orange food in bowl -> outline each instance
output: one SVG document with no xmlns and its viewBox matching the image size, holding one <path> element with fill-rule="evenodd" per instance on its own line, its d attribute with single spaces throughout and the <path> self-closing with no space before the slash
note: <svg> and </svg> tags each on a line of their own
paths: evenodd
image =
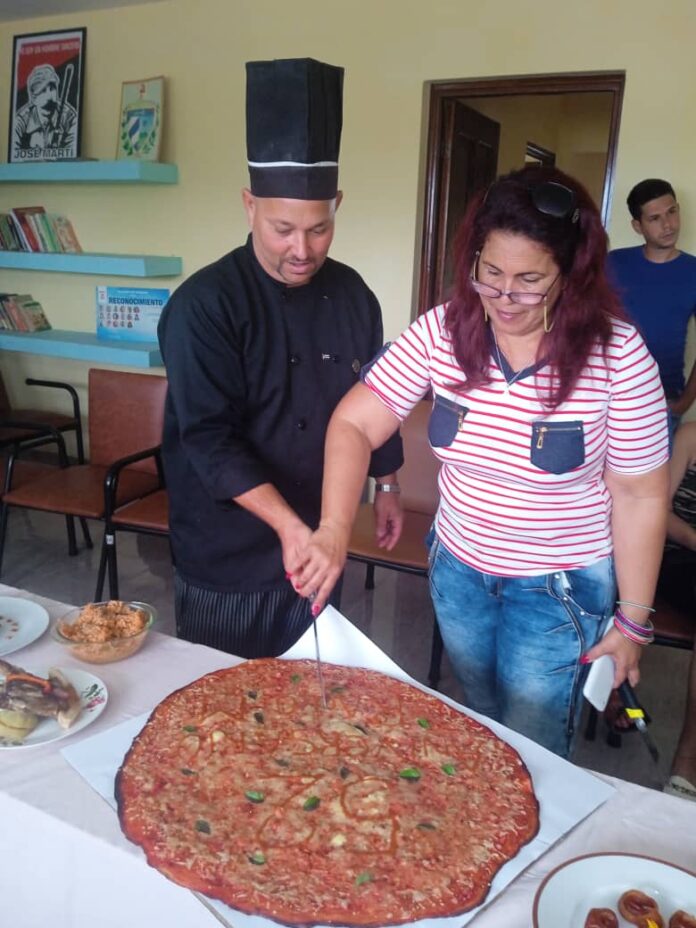
<svg viewBox="0 0 696 928">
<path fill-rule="evenodd" d="M 114 600 L 103 603 L 92 603 L 60 620 L 55 626 L 56 638 L 68 647 L 73 656 L 90 663 L 106 663 L 123 659 L 139 650 L 154 619 L 154 609 L 142 603 L 131 603 Z"/>
</svg>

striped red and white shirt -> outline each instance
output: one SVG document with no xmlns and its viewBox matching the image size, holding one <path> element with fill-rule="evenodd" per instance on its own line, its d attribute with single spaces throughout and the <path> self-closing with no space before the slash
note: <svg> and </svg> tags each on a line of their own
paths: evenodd
<svg viewBox="0 0 696 928">
<path fill-rule="evenodd" d="M 373 365 L 364 378 L 367 385 L 402 421 L 431 387 L 435 398 L 428 431 L 433 451 L 442 464 L 439 481 L 441 499 L 435 522 L 438 537 L 457 558 L 482 572 L 505 576 L 526 576 L 586 566 L 612 553 L 611 500 L 603 478 L 605 468 L 627 475 L 648 473 L 668 460 L 667 408 L 657 366 L 634 326 L 615 320 L 606 356 L 599 344 L 592 352 L 569 398 L 553 411 L 543 405 L 552 371 L 547 364 L 508 381 L 492 356 L 490 366 L 491 384 L 465 391 L 460 386 L 465 378 L 454 356 L 441 305 L 420 316 Z"/>
</svg>

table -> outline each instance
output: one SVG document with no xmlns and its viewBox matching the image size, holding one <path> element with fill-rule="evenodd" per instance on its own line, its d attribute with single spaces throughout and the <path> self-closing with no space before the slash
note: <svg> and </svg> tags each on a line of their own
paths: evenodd
<svg viewBox="0 0 696 928">
<path fill-rule="evenodd" d="M 213 928 L 219 921 L 192 893 L 175 885 L 144 864 L 137 850 L 122 835 L 114 812 L 59 753 L 68 739 L 33 748 L 0 753 L 0 897 L 4 924 L 19 928 L 92 928 L 140 928 L 166 926 L 174 928 Z M 602 777 L 616 788 L 613 796 L 521 874 L 508 888 L 470 923 L 476 928 L 529 928 L 532 903 L 538 884 L 550 870 L 569 859 L 583 854 L 610 850 L 647 854 L 696 870 L 696 804 L 608 777 Z M 141 652 L 123 662 L 89 667 L 109 688 L 109 703 L 100 717 L 70 741 L 84 739 L 149 710 L 170 691 L 210 671 L 239 663 L 233 656 L 152 631 Z M 54 664 L 86 668 L 72 660 L 46 635 L 9 658 L 22 665 L 38 667 Z M 21 595 L 43 604 L 53 620 L 72 607 L 0 585 L 0 595 Z"/>
</svg>

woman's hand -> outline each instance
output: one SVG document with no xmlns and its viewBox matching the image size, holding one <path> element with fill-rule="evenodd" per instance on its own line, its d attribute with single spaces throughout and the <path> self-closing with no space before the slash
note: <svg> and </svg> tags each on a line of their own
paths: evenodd
<svg viewBox="0 0 696 928">
<path fill-rule="evenodd" d="M 633 643 L 623 636 L 616 628 L 612 628 L 606 635 L 583 656 L 583 663 L 589 663 L 606 654 L 612 657 L 615 669 L 613 686 L 615 690 L 626 678 L 632 686 L 636 686 L 640 679 L 639 663 L 642 652 L 642 646 Z"/>
<path fill-rule="evenodd" d="M 291 574 L 292 583 L 299 594 L 313 600 L 312 611 L 315 616 L 323 609 L 345 565 L 350 528 L 339 524 L 322 521 L 319 527 L 311 536 L 301 555 L 301 566 Z"/>
</svg>

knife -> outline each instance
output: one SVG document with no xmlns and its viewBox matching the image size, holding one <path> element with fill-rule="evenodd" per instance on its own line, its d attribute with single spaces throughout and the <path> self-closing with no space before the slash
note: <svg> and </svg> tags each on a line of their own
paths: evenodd
<svg viewBox="0 0 696 928">
<path fill-rule="evenodd" d="M 633 721 L 643 738 L 647 748 L 655 763 L 659 763 L 659 752 L 654 742 L 647 729 L 644 710 L 637 700 L 634 690 L 626 680 L 619 686 L 618 690 L 624 704 L 626 715 Z"/>
<path fill-rule="evenodd" d="M 316 658 L 317 667 L 321 698 L 322 705 L 325 710 L 327 707 L 327 701 L 323 676 L 322 663 L 320 654 L 317 625 L 317 617 L 313 617 L 313 623 Z M 316 597 L 316 593 L 312 593 L 308 598 L 311 604 Z"/>
</svg>

